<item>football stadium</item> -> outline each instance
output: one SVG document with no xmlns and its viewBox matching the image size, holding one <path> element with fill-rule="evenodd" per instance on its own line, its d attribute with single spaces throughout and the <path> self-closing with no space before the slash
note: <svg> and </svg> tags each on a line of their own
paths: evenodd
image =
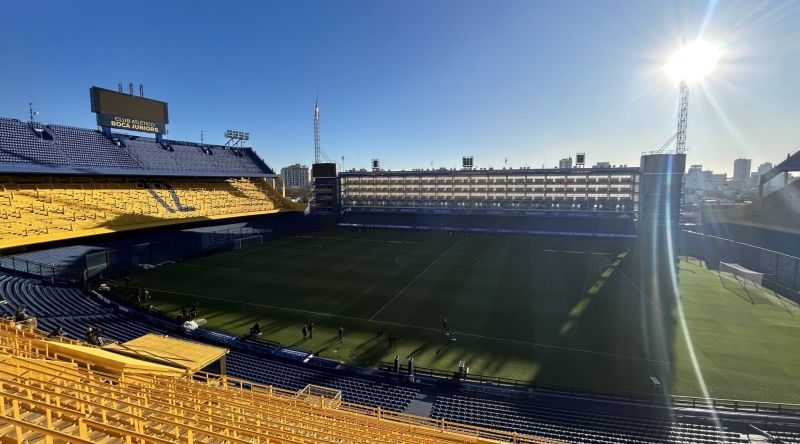
<svg viewBox="0 0 800 444">
<path fill-rule="evenodd" d="M 247 143 L 248 133 L 230 131 L 225 145 L 166 138 L 167 103 L 92 86 L 89 96 L 100 130 L 0 117 L 0 289 L 4 318 L 0 325 L 3 442 L 325 442 L 426 443 L 431 442 L 716 443 L 764 441 L 791 442 L 800 438 L 800 354 L 798 251 L 798 181 L 747 206 L 706 212 L 704 229 L 680 225 L 685 152 L 642 153 L 640 166 L 587 167 L 579 154 L 575 168 L 478 169 L 464 156 L 461 168 L 387 172 L 375 160 L 371 171 L 339 171 L 336 164 L 317 161 L 313 167 L 313 200 L 309 205 L 288 199 L 282 179 Z M 775 166 L 764 181 L 800 169 L 800 153 Z"/>
</svg>

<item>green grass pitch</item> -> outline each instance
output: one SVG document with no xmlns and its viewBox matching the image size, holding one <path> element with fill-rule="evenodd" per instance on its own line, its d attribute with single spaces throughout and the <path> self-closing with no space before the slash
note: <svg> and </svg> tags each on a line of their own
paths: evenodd
<svg viewBox="0 0 800 444">
<path fill-rule="evenodd" d="M 456 371 L 459 360 L 465 360 L 471 374 L 482 374 L 529 381 L 647 393 L 650 375 L 658 377 L 670 394 L 721 398 L 796 403 L 800 385 L 800 308 L 774 294 L 684 261 L 678 265 L 679 301 L 665 301 L 670 281 L 643 289 L 637 277 L 647 272 L 647 255 L 628 252 L 632 243 L 531 237 L 461 236 L 395 231 L 359 233 L 337 229 L 301 236 L 284 238 L 191 261 L 182 262 L 137 274 L 130 286 L 149 288 L 156 308 L 174 314 L 198 301 L 200 317 L 209 320 L 206 328 L 244 335 L 257 319 L 266 338 L 325 357 L 370 367 L 399 355 L 402 363 L 413 356 L 417 366 Z M 387 340 L 376 341 L 377 331 L 384 325 L 398 338 L 396 349 L 390 348 Z M 313 339 L 302 340 L 301 326 L 313 322 L 316 327 Z M 446 317 L 451 335 L 442 334 L 442 319 Z M 339 344 L 337 330 L 343 326 L 345 339 Z"/>
</svg>

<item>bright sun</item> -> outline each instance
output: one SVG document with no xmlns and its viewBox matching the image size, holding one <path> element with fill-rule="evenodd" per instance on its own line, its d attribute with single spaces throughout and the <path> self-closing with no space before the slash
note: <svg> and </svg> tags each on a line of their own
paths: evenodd
<svg viewBox="0 0 800 444">
<path fill-rule="evenodd" d="M 685 46 L 674 53 L 670 58 L 667 64 L 666 69 L 668 75 L 672 80 L 677 81 L 684 80 L 688 83 L 700 81 L 714 69 L 720 56 L 720 50 L 713 44 L 702 40 L 698 40 Z"/>
</svg>

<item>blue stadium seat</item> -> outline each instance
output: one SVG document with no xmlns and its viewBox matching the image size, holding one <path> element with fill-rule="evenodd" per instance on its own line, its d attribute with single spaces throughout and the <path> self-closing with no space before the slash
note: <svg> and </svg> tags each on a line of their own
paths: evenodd
<svg viewBox="0 0 800 444">
<path fill-rule="evenodd" d="M 14 166 L 19 165 L 64 168 L 90 168 L 124 170 L 140 173 L 144 170 L 164 172 L 169 171 L 185 173 L 214 173 L 222 175 L 275 174 L 273 170 L 249 148 L 232 148 L 216 145 L 201 145 L 191 142 L 169 141 L 158 143 L 152 138 L 114 134 L 110 138 L 100 131 L 55 124 L 46 125 L 38 122 L 23 122 L 17 119 L 0 117 L 0 165 Z"/>
</svg>

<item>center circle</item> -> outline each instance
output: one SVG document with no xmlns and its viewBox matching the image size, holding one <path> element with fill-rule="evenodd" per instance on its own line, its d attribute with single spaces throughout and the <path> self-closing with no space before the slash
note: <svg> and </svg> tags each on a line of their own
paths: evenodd
<svg viewBox="0 0 800 444">
<path fill-rule="evenodd" d="M 405 268 L 423 271 L 455 271 L 467 269 L 477 266 L 480 262 L 478 258 L 469 254 L 454 252 L 447 252 L 443 254 L 438 251 L 421 251 L 404 254 L 396 258 L 396 263 Z"/>
</svg>

